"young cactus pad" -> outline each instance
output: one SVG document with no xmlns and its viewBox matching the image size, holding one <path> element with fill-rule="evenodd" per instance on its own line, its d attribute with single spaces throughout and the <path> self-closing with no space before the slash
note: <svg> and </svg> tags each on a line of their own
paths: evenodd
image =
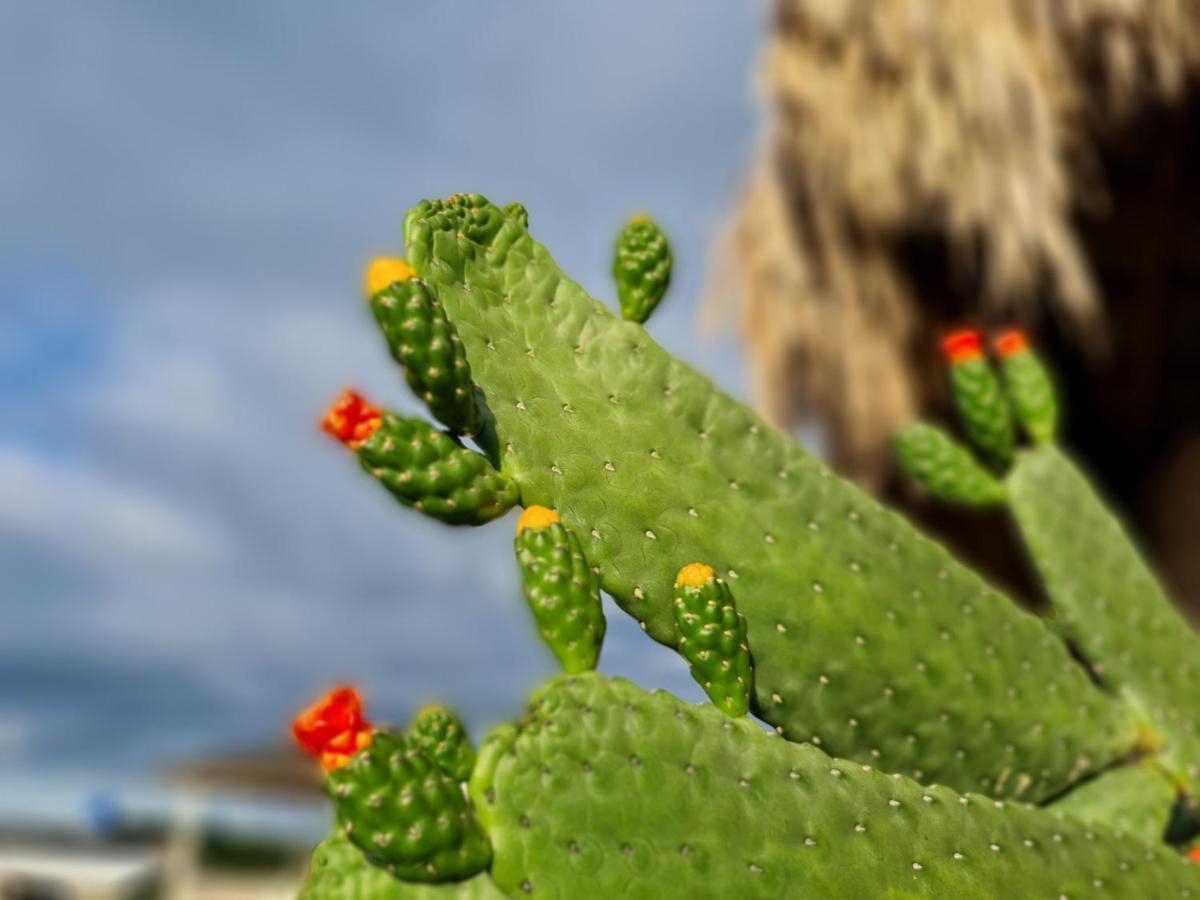
<svg viewBox="0 0 1200 900">
<path fill-rule="evenodd" d="M 895 442 L 896 457 L 907 474 L 936 497 L 958 504 L 983 507 L 1002 503 L 1005 497 L 1003 484 L 978 462 L 969 450 L 939 427 L 919 422 L 907 427 L 897 435 Z"/>
<path fill-rule="evenodd" d="M 405 256 L 438 299 L 458 330 L 490 421 L 479 442 L 520 490 L 521 502 L 554 508 L 580 540 L 588 561 L 600 569 L 602 587 L 657 640 L 674 648 L 673 584 L 679 560 L 704 559 L 734 588 L 755 657 L 755 711 L 785 736 L 938 783 L 1031 800 L 1045 798 L 1127 752 L 1135 738 L 1124 709 L 1096 689 L 1054 635 L 899 517 L 832 473 L 798 446 L 656 344 L 639 324 L 620 320 L 563 274 L 522 223 L 475 194 L 419 203 L 404 219 Z"/>
<path fill-rule="evenodd" d="M 415 394 L 424 401 L 434 416 L 454 433 L 472 436 L 479 430 L 481 423 L 469 366 L 458 335 L 436 298 L 403 262 L 395 260 L 377 260 L 368 270 L 367 281 L 371 308 L 387 342 L 394 359 L 402 365 L 407 382 Z M 372 281 L 372 273 L 380 270 L 388 271 L 390 275 L 409 275 L 402 280 L 395 280 L 380 287 Z"/>
<path fill-rule="evenodd" d="M 943 342 L 943 351 L 949 363 L 949 378 L 952 397 L 967 436 L 993 467 L 1000 471 L 1005 470 L 1012 461 L 1014 432 L 1009 402 L 989 361 L 984 357 L 980 333 L 970 330 L 962 330 L 949 335 Z"/>
<path fill-rule="evenodd" d="M 406 418 L 374 408 L 353 391 L 345 391 L 335 401 L 323 421 L 323 428 L 355 452 L 363 468 L 379 480 L 398 500 L 448 524 L 483 524 L 506 513 L 517 501 L 517 488 L 510 479 L 498 472 L 484 456 L 463 446 L 453 435 L 438 430 L 422 420 Z"/>
<path fill-rule="evenodd" d="M 440 767 L 444 773 L 460 783 L 469 778 L 477 756 L 462 722 L 452 710 L 440 705 L 429 705 L 418 711 L 406 729 L 405 736 L 408 744 L 420 750 Z"/>
<path fill-rule="evenodd" d="M 1000 335 L 994 344 L 1000 363 L 1004 385 L 1017 419 L 1031 439 L 1039 445 L 1053 442 L 1057 431 L 1058 415 L 1056 392 L 1046 368 L 1030 349 L 1022 331 L 1011 329 Z"/>
<path fill-rule="evenodd" d="M 574 674 L 594 669 L 598 661 L 606 626 L 600 597 L 599 578 L 592 570 L 584 555 L 577 537 L 562 524 L 556 511 L 532 504 L 522 514 L 516 527 L 515 550 L 521 574 L 524 594 L 540 634 L 566 672 Z"/>
<path fill-rule="evenodd" d="M 712 567 L 701 563 L 692 563 L 682 568 L 677 575 L 675 585 L 674 611 L 679 634 L 679 651 L 689 662 L 692 674 L 713 702 L 727 714 L 735 717 L 747 715 L 753 683 L 753 678 L 744 617 L 737 611 L 731 591 L 724 581 L 715 577 Z"/>
<path fill-rule="evenodd" d="M 976 900 L 980 898 L 1170 898 L 1200 896 L 1200 870 L 1173 851 L 1036 808 L 926 786 L 774 737 L 747 719 L 730 719 L 711 706 L 690 706 L 664 693 L 649 694 L 627 682 L 591 674 L 549 682 L 534 695 L 528 717 L 485 740 L 470 788 L 479 815 L 495 845 L 492 879 L 513 896 L 628 898 L 694 897 Z"/>
<path fill-rule="evenodd" d="M 613 276 L 616 283 L 621 314 L 624 319 L 639 323 L 646 322 L 667 291 L 671 275 L 672 257 L 669 244 L 663 232 L 648 216 L 638 214 L 631 218 L 618 234 L 614 253 Z"/>
</svg>

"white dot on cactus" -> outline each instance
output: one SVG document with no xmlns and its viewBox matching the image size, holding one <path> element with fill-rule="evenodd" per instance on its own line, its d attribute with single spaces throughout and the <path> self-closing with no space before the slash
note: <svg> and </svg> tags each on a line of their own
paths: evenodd
<svg viewBox="0 0 1200 900">
<path fill-rule="evenodd" d="M 901 804 L 899 800 L 893 798 L 888 800 L 888 805 L 893 808 L 898 808 Z"/>
<path fill-rule="evenodd" d="M 923 868 L 922 864 L 918 862 L 913 862 L 912 867 L 914 871 L 921 871 Z"/>
<path fill-rule="evenodd" d="M 811 586 L 812 591 L 815 593 L 823 593 L 823 587 L 821 583 L 814 581 Z"/>
<path fill-rule="evenodd" d="M 819 530 L 819 524 L 815 521 L 808 521 L 808 528 L 813 531 Z"/>
<path fill-rule="evenodd" d="M 776 630 L 780 633 L 786 633 L 786 626 L 783 622 L 776 623 Z"/>
<path fill-rule="evenodd" d="M 962 853 L 956 851 L 952 854 L 952 858 L 958 861 L 962 861 L 965 857 Z"/>
<path fill-rule="evenodd" d="M 767 544 L 774 544 L 775 540 L 774 536 L 769 533 L 764 535 L 764 539 Z"/>
</svg>

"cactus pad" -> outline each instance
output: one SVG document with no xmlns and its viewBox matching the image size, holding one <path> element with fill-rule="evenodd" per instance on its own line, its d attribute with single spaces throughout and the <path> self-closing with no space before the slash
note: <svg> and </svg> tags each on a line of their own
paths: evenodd
<svg viewBox="0 0 1200 900">
<path fill-rule="evenodd" d="M 639 323 L 647 321 L 667 290 L 671 276 L 672 257 L 668 241 L 660 228 L 645 215 L 637 215 L 630 219 L 618 234 L 614 253 L 613 276 L 617 286 L 620 309 L 623 319 Z"/>
<path fill-rule="evenodd" d="M 1200 638 L 1169 600 L 1117 520 L 1105 507 L 1078 468 L 1054 446 L 1046 446 L 1022 452 L 1008 480 L 1011 509 L 1055 608 L 1061 627 L 1085 656 L 1102 682 L 1129 699 L 1163 740 L 1162 759 L 1185 780 L 1192 794 L 1200 794 Z"/>
<path fill-rule="evenodd" d="M 713 702 L 728 715 L 736 717 L 748 714 L 753 682 L 745 619 L 737 610 L 728 584 L 714 576 L 713 569 L 706 564 L 694 563 L 682 568 L 676 578 L 674 606 L 680 652 L 689 662 L 692 675 Z"/>
<path fill-rule="evenodd" d="M 405 746 L 387 733 L 376 732 L 370 745 L 356 754 L 349 763 L 330 773 L 327 784 L 347 836 L 372 861 L 404 880 L 426 882 L 457 881 L 483 871 L 491 858 L 491 846 L 462 795 L 459 785 L 418 749 Z"/>
<path fill-rule="evenodd" d="M 1000 360 L 1003 382 L 1017 419 L 1032 441 L 1044 445 L 1053 441 L 1057 432 L 1058 414 L 1056 394 L 1048 372 L 1036 355 L 1031 351 L 1023 334 L 1012 329 L 999 336 L 994 344 Z"/>
<path fill-rule="evenodd" d="M 420 750 L 440 767 L 442 771 L 456 781 L 463 782 L 469 778 L 477 755 L 460 719 L 452 710 L 440 705 L 429 705 L 418 711 L 406 730 L 405 735 L 408 744 Z"/>
<path fill-rule="evenodd" d="M 623 680 L 591 675 L 557 679 L 535 693 L 528 716 L 519 727 L 506 726 L 484 744 L 470 792 L 496 847 L 492 878 L 514 896 L 660 898 L 664 896 L 840 898 L 1061 898 L 1167 898 L 1200 896 L 1200 871 L 1174 852 L 1036 808 L 921 785 L 770 736 L 747 719 L 730 719 L 711 706 L 689 706 L 664 693 L 649 694 Z"/>
<path fill-rule="evenodd" d="M 515 550 L 522 578 L 523 592 L 540 634 L 566 672 L 577 673 L 594 669 L 598 661 L 606 626 L 600 597 L 599 578 L 589 565 L 576 536 L 564 526 L 553 511 L 534 505 L 526 510 L 518 523 Z"/>
<path fill-rule="evenodd" d="M 802 449 L 657 345 L 640 326 L 619 319 L 562 274 L 546 250 L 529 236 L 521 217 L 507 214 L 475 194 L 419 203 L 405 218 L 406 257 L 454 321 L 491 418 L 480 440 L 519 489 L 522 503 L 550 506 L 580 539 L 588 562 L 600 568 L 602 587 L 660 643 L 676 646 L 672 583 L 680 560 L 705 559 L 735 590 L 755 659 L 755 711 L 791 740 L 810 740 L 835 753 L 958 787 L 1033 800 L 1048 796 L 1127 751 L 1135 736 L 1123 710 L 1095 689 L 1054 635 L 897 516 L 811 458 Z"/>
<path fill-rule="evenodd" d="M 1086 823 L 1106 825 L 1150 844 L 1160 843 L 1164 838 L 1176 799 L 1176 790 L 1170 778 L 1156 765 L 1148 761 L 1112 769 L 1076 788 L 1052 806 L 1054 810 L 1064 812 Z"/>
<path fill-rule="evenodd" d="M 473 435 L 480 429 L 481 423 L 469 366 L 458 335 L 436 298 L 418 278 L 390 283 L 370 296 L 370 305 L 394 359 L 402 366 L 407 382 L 415 394 L 427 404 L 433 416 L 457 434 Z"/>
<path fill-rule="evenodd" d="M 940 428 L 924 423 L 914 423 L 896 436 L 895 447 L 898 459 L 905 472 L 934 496 L 958 504 L 982 507 L 995 505 L 1004 502 L 1005 492 L 1002 483 L 976 461 L 972 453 Z"/>
<path fill-rule="evenodd" d="M 949 361 L 949 378 L 952 397 L 966 436 L 993 468 L 1003 473 L 1012 462 L 1014 438 L 1011 408 L 995 372 L 983 354 L 981 339 L 978 333 L 973 331 L 961 331 L 950 335 L 943 341 L 943 350 Z"/>
</svg>

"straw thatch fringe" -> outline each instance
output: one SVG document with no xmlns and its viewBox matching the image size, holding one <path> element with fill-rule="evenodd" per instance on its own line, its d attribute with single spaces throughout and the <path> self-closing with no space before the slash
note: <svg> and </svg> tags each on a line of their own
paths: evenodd
<svg viewBox="0 0 1200 900">
<path fill-rule="evenodd" d="M 811 410 L 831 425 L 837 464 L 869 479 L 881 473 L 883 445 L 895 428 L 910 419 L 918 402 L 912 362 L 923 313 L 897 248 L 907 235 L 934 235 L 944 241 L 955 270 L 972 278 L 981 318 L 1033 320 L 1044 308 L 1083 345 L 1100 346 L 1104 323 L 1090 269 L 1070 217 L 1082 208 L 1102 209 L 1106 199 L 1092 144 L 1148 102 L 1176 102 L 1200 60 L 1200 3 L 1177 0 L 777 0 L 761 74 L 770 116 L 768 130 L 728 238 L 741 304 L 741 322 L 760 399 L 768 415 L 784 426 Z"/>
</svg>

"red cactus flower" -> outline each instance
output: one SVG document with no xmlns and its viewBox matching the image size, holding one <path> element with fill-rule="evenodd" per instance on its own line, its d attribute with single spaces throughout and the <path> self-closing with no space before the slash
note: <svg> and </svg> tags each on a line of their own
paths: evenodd
<svg viewBox="0 0 1200 900">
<path fill-rule="evenodd" d="M 381 422 L 382 412 L 377 408 L 372 406 L 357 392 L 347 389 L 340 394 L 331 405 L 322 420 L 321 425 L 324 430 L 353 450 L 369 439 Z"/>
<path fill-rule="evenodd" d="M 357 750 L 369 745 L 371 741 L 371 726 L 363 716 L 361 699 L 353 688 L 343 686 L 334 689 L 295 719 L 292 725 L 292 735 L 304 750 L 317 757 L 325 770 L 330 771 L 346 764 Z"/>
<path fill-rule="evenodd" d="M 1200 863 L 1200 844 L 1190 850 L 1186 858 L 1191 861 Z"/>
<path fill-rule="evenodd" d="M 962 329 L 953 332 L 946 336 L 941 343 L 942 351 L 951 364 L 982 356 L 982 340 L 979 332 L 971 329 Z"/>
<path fill-rule="evenodd" d="M 1004 332 L 995 339 L 994 346 L 997 354 L 1003 358 L 1023 351 L 1028 348 L 1028 342 L 1024 333 L 1017 329 L 1011 329 Z"/>
</svg>

